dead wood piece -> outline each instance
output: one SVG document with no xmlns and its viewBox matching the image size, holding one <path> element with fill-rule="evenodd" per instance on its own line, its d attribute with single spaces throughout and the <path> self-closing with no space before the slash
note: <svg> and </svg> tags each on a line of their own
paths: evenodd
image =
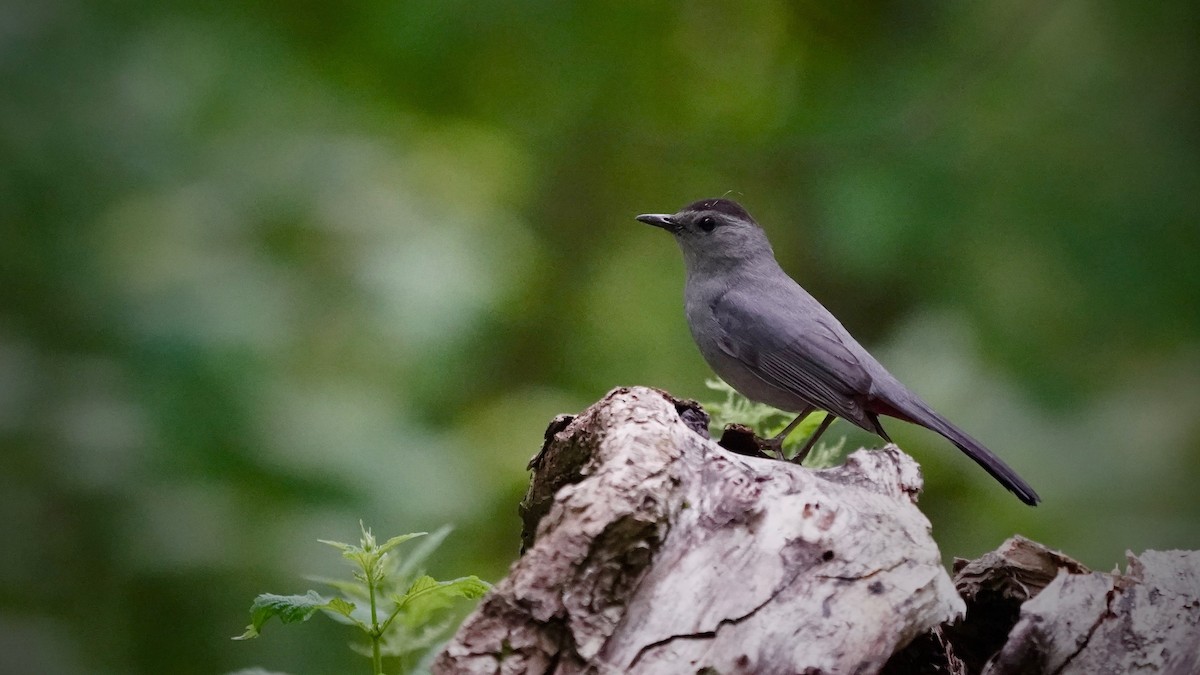
<svg viewBox="0 0 1200 675">
<path fill-rule="evenodd" d="M 1070 574 L 1085 574 L 1090 571 L 1085 566 L 1062 553 L 1051 549 L 1039 543 L 1018 535 L 1007 540 L 998 548 L 973 561 L 956 558 L 954 566 L 956 587 L 965 600 L 970 601 L 982 593 L 992 593 L 1015 601 L 1019 604 L 1033 597 L 1055 579 L 1062 570 Z"/>
<path fill-rule="evenodd" d="M 774 456 L 769 453 L 763 439 L 759 438 L 750 427 L 740 424 L 730 424 L 725 427 L 718 443 L 722 448 L 734 453 L 746 456 L 770 458 Z"/>
<path fill-rule="evenodd" d="M 549 433 L 522 510 L 527 530 L 525 553 L 466 621 L 434 663 L 434 673 L 873 673 L 899 648 L 964 611 L 929 533 L 929 522 L 913 504 L 922 483 L 917 465 L 894 445 L 877 452 L 856 451 L 843 467 L 814 472 L 788 463 L 730 453 L 690 428 L 680 416 L 690 408 L 653 389 L 618 389 L 574 419 Z"/>
<path fill-rule="evenodd" d="M 1065 555 L 1021 536 L 1015 536 L 1004 542 L 1001 546 L 973 561 L 955 560 L 955 587 L 968 606 L 965 620 L 945 627 L 946 636 L 953 645 L 955 653 L 965 664 L 969 673 L 979 673 L 985 665 L 1004 645 L 1010 631 L 1018 621 L 1022 604 L 1036 595 L 1056 578 L 1061 571 L 1071 574 L 1086 574 L 1089 570 L 1081 564 Z"/>
<path fill-rule="evenodd" d="M 1200 660 L 1200 551 L 1146 551 L 1140 557 L 1127 553 L 1127 572 L 1073 574 L 1064 569 L 1036 597 L 1022 605 L 1020 618 L 1000 653 L 984 672 L 992 675 L 1035 673 L 1089 674 L 1166 673 L 1173 675 L 1194 675 Z"/>
</svg>

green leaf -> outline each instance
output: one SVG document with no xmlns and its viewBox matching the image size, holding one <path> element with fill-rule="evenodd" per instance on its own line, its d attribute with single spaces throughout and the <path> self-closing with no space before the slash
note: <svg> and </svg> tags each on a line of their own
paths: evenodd
<svg viewBox="0 0 1200 675">
<path fill-rule="evenodd" d="M 401 656 L 407 654 L 424 652 L 430 648 L 444 642 L 453 627 L 457 626 L 458 622 L 452 615 L 438 620 L 414 627 L 410 627 L 402 623 L 396 625 L 385 633 L 381 650 L 385 656 Z M 412 672 L 427 672 L 416 669 Z"/>
<path fill-rule="evenodd" d="M 255 599 L 250 610 L 253 619 L 242 635 L 232 638 L 236 640 L 252 639 L 258 636 L 263 625 L 272 617 L 277 617 L 285 624 L 306 621 L 317 611 L 328 607 L 329 602 L 311 589 L 307 594 L 286 596 L 271 594 L 261 594 Z"/>
<path fill-rule="evenodd" d="M 434 612 L 451 606 L 454 600 L 461 598 L 474 599 L 481 597 L 490 589 L 490 585 L 475 576 L 464 577 L 449 581 L 439 582 L 426 575 L 417 579 L 403 596 L 394 599 L 402 609 L 403 621 L 406 625 L 414 626 L 428 622 Z"/>
<path fill-rule="evenodd" d="M 345 553 L 358 548 L 352 545 L 340 542 L 329 540 L 317 539 L 318 542 L 337 548 Z"/>
<path fill-rule="evenodd" d="M 348 618 L 356 608 L 355 604 L 339 597 L 334 597 L 322 609 L 339 614 Z"/>
<path fill-rule="evenodd" d="M 453 529 L 451 525 L 444 525 L 436 530 L 421 541 L 403 558 L 395 572 L 395 577 L 398 581 L 410 578 L 415 574 L 427 558 L 434 552 Z"/>
<path fill-rule="evenodd" d="M 386 553 L 400 544 L 405 542 L 411 539 L 424 536 L 428 534 L 427 532 L 417 532 L 397 536 L 389 539 L 382 545 L 378 547 L 377 551 L 380 553 Z"/>
<path fill-rule="evenodd" d="M 403 595 L 396 598 L 397 604 L 404 604 L 412 599 L 437 587 L 439 584 L 436 579 L 428 575 L 422 575 L 413 582 Z"/>
</svg>

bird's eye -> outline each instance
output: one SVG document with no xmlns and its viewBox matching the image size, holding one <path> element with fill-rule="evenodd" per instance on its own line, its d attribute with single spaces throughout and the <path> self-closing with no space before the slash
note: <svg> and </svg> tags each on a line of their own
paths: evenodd
<svg viewBox="0 0 1200 675">
<path fill-rule="evenodd" d="M 715 219 L 710 216 L 706 216 L 697 221 L 697 225 L 703 232 L 712 232 L 715 228 L 717 224 Z"/>
</svg>

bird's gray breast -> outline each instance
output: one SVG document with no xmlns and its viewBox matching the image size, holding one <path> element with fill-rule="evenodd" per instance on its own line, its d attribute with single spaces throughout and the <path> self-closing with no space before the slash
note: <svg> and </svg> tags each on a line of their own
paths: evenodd
<svg viewBox="0 0 1200 675">
<path fill-rule="evenodd" d="M 689 279 L 685 292 L 685 309 L 688 325 L 694 340 L 703 358 L 719 377 L 749 399 L 767 404 L 787 411 L 798 411 L 805 408 L 810 402 L 792 392 L 768 382 L 747 363 L 744 355 L 739 358 L 738 353 L 746 350 L 744 336 L 731 335 L 728 318 L 716 315 L 730 287 L 710 283 L 698 282 Z"/>
</svg>

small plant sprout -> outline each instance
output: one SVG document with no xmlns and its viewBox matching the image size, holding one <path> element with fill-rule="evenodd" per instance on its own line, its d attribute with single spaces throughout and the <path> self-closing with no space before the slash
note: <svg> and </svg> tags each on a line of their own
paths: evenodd
<svg viewBox="0 0 1200 675">
<path fill-rule="evenodd" d="M 760 438 L 771 438 L 783 430 L 796 414 L 783 411 L 765 404 L 754 402 L 742 395 L 721 379 L 714 378 L 705 381 L 706 388 L 724 395 L 724 400 L 717 402 L 705 402 L 701 404 L 710 415 L 710 433 L 718 438 L 727 424 L 742 424 L 752 429 Z M 812 414 L 796 427 L 784 442 L 783 449 L 786 457 L 791 458 L 821 423 L 825 414 L 818 412 Z M 813 468 L 825 468 L 836 464 L 845 443 L 844 435 L 834 444 L 820 442 L 812 450 L 804 462 L 806 466 Z"/>
<path fill-rule="evenodd" d="M 357 627 L 369 640 L 369 647 L 355 648 L 371 658 L 373 675 L 383 675 L 383 657 L 398 657 L 402 674 L 407 664 L 439 641 L 454 621 L 443 612 L 461 598 L 478 599 L 491 587 L 474 575 L 449 581 L 439 581 L 417 570 L 450 531 L 444 527 L 433 533 L 413 533 L 392 537 L 379 545 L 371 530 L 360 524 L 361 537 L 358 545 L 324 540 L 320 542 L 338 549 L 354 568 L 353 581 L 316 578 L 311 580 L 331 587 L 338 593 L 328 598 L 312 590 L 303 595 L 260 594 L 251 605 L 251 622 L 236 640 L 257 638 L 264 624 L 276 616 L 284 624 L 303 622 L 320 612 L 339 622 Z M 392 552 L 400 545 L 419 536 L 427 538 L 406 557 L 400 558 Z"/>
</svg>

